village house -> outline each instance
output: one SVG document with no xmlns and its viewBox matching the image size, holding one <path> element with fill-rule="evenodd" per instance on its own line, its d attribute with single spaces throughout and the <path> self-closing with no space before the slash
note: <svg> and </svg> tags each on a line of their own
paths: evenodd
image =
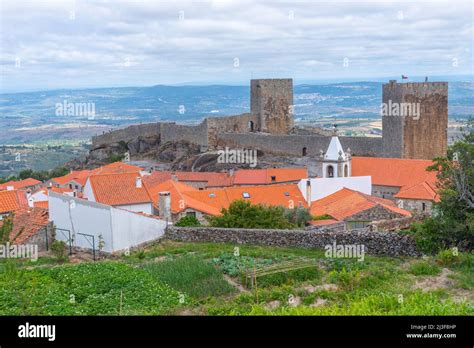
<svg viewBox="0 0 474 348">
<path fill-rule="evenodd" d="M 374 221 L 388 220 L 399 218 L 410 217 L 411 213 L 406 210 L 400 208 L 393 202 L 387 199 L 376 197 L 346 188 L 344 188 L 336 192 L 312 203 L 310 209 L 312 215 L 318 217 L 329 217 L 328 221 L 322 219 L 320 224 L 344 221 L 348 230 L 367 227 Z"/>
<path fill-rule="evenodd" d="M 418 213 L 425 213 L 430 214 L 434 203 L 439 201 L 436 184 L 437 182 L 436 171 L 429 171 L 426 169 L 434 163 L 429 160 L 388 158 L 368 157 L 352 157 L 352 175 L 370 175 L 372 178 L 372 195 L 394 201 L 400 207 Z"/>
<path fill-rule="evenodd" d="M 104 174 L 124 173 L 133 172 L 140 172 L 142 168 L 121 162 L 116 162 L 91 170 L 72 171 L 68 174 L 61 177 L 53 178 L 46 183 L 51 183 L 54 187 L 66 189 L 74 190 L 78 192 L 82 192 L 89 176 L 93 175 Z"/>
<path fill-rule="evenodd" d="M 48 217 L 48 210 L 41 208 L 19 207 L 21 208 L 16 209 L 12 217 L 13 226 L 9 236 L 9 243 L 15 245 L 25 244 L 38 245 L 38 251 L 42 251 L 46 250 L 53 239 L 52 235 L 52 231 Z M 0 220 L 0 228 L 1 228 L 5 220 Z"/>
<path fill-rule="evenodd" d="M 126 173 L 104 174 L 92 175 L 88 178 L 84 188 L 83 197 L 92 202 L 96 202 L 136 212 L 146 213 L 144 214 L 154 214 L 153 203 L 147 189 L 142 180 L 142 175 L 138 172 L 130 172 Z"/>
<path fill-rule="evenodd" d="M 27 179 L 16 181 L 9 181 L 2 184 L 0 184 L 0 191 L 5 190 L 29 190 L 33 191 L 38 189 L 42 184 L 42 182 L 38 180 L 31 178 L 27 178 Z"/>
<path fill-rule="evenodd" d="M 307 204 L 297 185 L 293 184 L 288 184 L 257 186 L 239 186 L 220 188 L 199 190 L 191 186 L 173 180 L 169 180 L 149 189 L 150 195 L 152 196 L 161 218 L 175 222 L 184 216 L 194 216 L 200 221 L 206 223 L 205 216 L 207 215 L 216 216 L 221 214 L 222 209 L 229 207 L 231 203 L 237 200 L 249 201 L 253 204 L 262 204 L 270 206 L 281 206 L 292 209 L 296 207 L 307 207 Z"/>
</svg>

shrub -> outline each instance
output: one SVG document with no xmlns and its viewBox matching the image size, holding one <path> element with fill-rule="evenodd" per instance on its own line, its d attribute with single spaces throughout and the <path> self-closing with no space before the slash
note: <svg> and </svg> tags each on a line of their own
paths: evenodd
<svg viewBox="0 0 474 348">
<path fill-rule="evenodd" d="M 299 227 L 303 227 L 307 225 L 309 221 L 311 221 L 312 217 L 308 209 L 306 208 L 301 207 L 297 207 L 293 209 L 285 209 L 284 215 L 287 220 L 291 223 Z"/>
<path fill-rule="evenodd" d="M 293 224 L 285 217 L 285 208 L 280 206 L 276 206 L 252 205 L 249 201 L 237 200 L 232 202 L 228 209 L 222 209 L 222 216 L 207 217 L 211 227 L 236 228 L 251 228 L 286 229 L 291 229 L 297 226 Z"/>
<path fill-rule="evenodd" d="M 315 221 L 324 220 L 333 219 L 333 217 L 327 214 L 323 214 L 323 215 L 312 216 L 312 220 Z"/>
<path fill-rule="evenodd" d="M 113 154 L 106 160 L 110 163 L 118 162 L 122 161 L 125 157 L 125 155 L 123 154 Z"/>
<path fill-rule="evenodd" d="M 54 255 L 57 259 L 58 261 L 63 262 L 67 260 L 67 257 L 66 244 L 64 241 L 56 240 L 51 244 L 51 250 Z"/>
<path fill-rule="evenodd" d="M 460 257 L 458 252 L 453 249 L 448 249 L 446 250 L 441 251 L 437 254 L 436 259 L 437 263 L 443 266 L 451 266 L 460 262 Z"/>
<path fill-rule="evenodd" d="M 424 261 L 420 261 L 413 264 L 410 268 L 410 272 L 416 276 L 429 275 L 436 275 L 440 273 L 440 268 L 436 265 L 429 262 Z"/>
<path fill-rule="evenodd" d="M 198 219 L 194 216 L 192 216 L 188 215 L 181 218 L 175 224 L 175 226 L 182 227 L 197 227 L 202 226 Z"/>
<path fill-rule="evenodd" d="M 342 287 L 345 290 L 353 291 L 360 281 L 362 277 L 360 271 L 357 270 L 353 271 L 347 271 L 344 267 L 340 272 L 332 271 L 328 274 L 330 281 L 335 283 Z"/>
</svg>

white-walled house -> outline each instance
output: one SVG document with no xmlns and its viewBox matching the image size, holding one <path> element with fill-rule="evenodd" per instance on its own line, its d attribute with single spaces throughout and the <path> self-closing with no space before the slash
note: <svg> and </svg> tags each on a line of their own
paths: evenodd
<svg viewBox="0 0 474 348">
<path fill-rule="evenodd" d="M 70 235 L 73 242 L 73 246 L 82 248 L 91 249 L 92 238 L 82 235 L 85 234 L 94 236 L 96 249 L 98 249 L 99 237 L 103 239 L 104 245 L 102 250 L 107 252 L 123 251 L 146 242 L 161 238 L 164 234 L 167 222 L 154 217 L 141 214 L 99 203 L 73 197 L 67 195 L 49 192 L 49 218 L 56 228 L 56 239 L 61 240 L 67 243 Z"/>
<path fill-rule="evenodd" d="M 96 202 L 136 212 L 146 213 L 144 214 L 154 214 L 153 204 L 152 200 L 143 182 L 140 172 L 134 173 L 125 173 L 107 174 L 93 175 L 89 177 L 84 188 L 84 198 L 92 202 Z"/>
<path fill-rule="evenodd" d="M 359 176 L 357 177 L 344 177 L 322 178 L 315 178 L 303 179 L 298 183 L 298 187 L 306 201 L 310 204 L 315 201 L 326 197 L 344 188 L 350 189 L 356 191 L 369 195 L 371 194 L 372 189 L 371 176 Z"/>
</svg>

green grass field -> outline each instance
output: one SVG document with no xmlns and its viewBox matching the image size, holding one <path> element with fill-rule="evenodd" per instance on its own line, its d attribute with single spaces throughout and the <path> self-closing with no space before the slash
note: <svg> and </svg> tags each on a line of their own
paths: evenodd
<svg viewBox="0 0 474 348">
<path fill-rule="evenodd" d="M 314 250 L 206 243 L 181 243 L 168 241 L 111 261 L 86 262 L 78 264 L 59 264 L 52 258 L 40 258 L 37 263 L 11 260 L 0 263 L 0 315 L 155 315 L 159 314 L 232 315 L 474 315 L 474 255 L 463 254 L 453 257 L 448 253 L 423 258 L 366 256 L 363 262 L 352 259 L 327 259 L 322 250 Z M 257 286 L 251 284 L 243 274 L 261 267 L 281 267 L 300 260 L 314 261 L 314 266 L 263 275 L 257 278 Z"/>
</svg>

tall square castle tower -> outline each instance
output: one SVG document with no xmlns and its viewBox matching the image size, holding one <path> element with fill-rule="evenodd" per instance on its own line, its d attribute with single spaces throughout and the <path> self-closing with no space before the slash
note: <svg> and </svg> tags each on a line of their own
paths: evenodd
<svg viewBox="0 0 474 348">
<path fill-rule="evenodd" d="M 293 79 L 256 79 L 251 81 L 251 89 L 250 93 L 251 103 L 251 113 L 257 116 L 257 130 L 268 133 L 275 134 L 288 134 L 294 125 L 293 116 Z"/>
<path fill-rule="evenodd" d="M 387 84 L 383 85 L 382 123 L 383 141 L 383 152 L 385 157 L 420 159 L 432 159 L 439 156 L 445 156 L 447 151 L 448 105 L 448 82 L 400 83 L 392 80 Z"/>
</svg>

